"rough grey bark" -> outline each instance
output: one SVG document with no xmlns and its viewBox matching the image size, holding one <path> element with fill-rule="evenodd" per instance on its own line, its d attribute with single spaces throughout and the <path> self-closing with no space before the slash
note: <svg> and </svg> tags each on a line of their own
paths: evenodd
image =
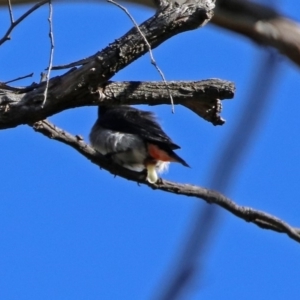
<svg viewBox="0 0 300 300">
<path fill-rule="evenodd" d="M 0 83 L 0 129 L 4 129 L 17 126 L 23 124 L 30 124 L 70 108 L 108 103 L 115 104 L 146 104 L 151 105 L 170 104 L 170 100 L 168 90 L 163 82 L 109 82 L 105 84 L 95 92 L 91 92 L 88 88 L 84 89 L 77 89 L 73 92 L 71 98 L 67 92 L 64 96 L 64 92 L 67 88 L 65 84 L 60 84 L 60 77 L 51 80 L 52 84 L 55 80 L 59 84 L 50 86 L 46 104 L 44 108 L 40 105 L 43 98 L 43 94 L 45 83 L 39 85 L 32 91 L 18 94 L 18 89 L 14 90 L 2 88 Z M 194 82 L 168 82 L 168 87 L 172 94 L 174 100 L 174 104 L 180 104 L 190 109 L 203 118 L 211 122 L 215 125 L 222 125 L 224 121 L 219 114 L 221 111 L 221 104 L 220 100 L 233 98 L 235 88 L 233 83 L 221 80 L 213 79 L 209 80 Z M 72 81 L 72 73 L 69 73 L 70 79 Z M 55 86 L 55 94 L 51 92 Z"/>
<path fill-rule="evenodd" d="M 185 31 L 194 29 L 207 23 L 212 18 L 214 5 L 210 0 L 203 0 L 196 4 L 185 4 L 180 7 L 170 5 L 159 10 L 155 15 L 140 26 L 140 29 L 144 37 L 134 27 L 126 34 L 112 43 L 103 50 L 82 61 L 70 65 L 80 65 L 80 67 L 75 67 L 64 75 L 55 77 L 50 80 L 48 90 L 46 103 L 42 108 L 42 104 L 44 97 L 45 83 L 38 84 L 22 89 L 15 89 L 2 84 L 0 95 L 0 129 L 12 127 L 22 124 L 29 124 L 42 119 L 59 112 L 67 108 L 75 107 L 84 105 L 99 104 L 103 101 L 103 91 L 108 80 L 117 72 L 128 65 L 141 56 L 149 51 L 145 42 L 145 37 L 152 48 L 155 48 L 172 36 Z M 193 83 L 189 87 L 185 85 L 185 96 L 189 94 L 188 89 L 193 90 Z M 222 98 L 221 94 L 217 97 Z"/>
<path fill-rule="evenodd" d="M 217 3 L 214 17 L 212 19 L 212 23 L 232 31 L 236 33 L 244 35 L 260 45 L 273 47 L 300 67 L 300 24 L 284 16 L 272 8 L 264 5 L 247 0 L 218 0 Z M 123 0 L 120 2 L 130 2 L 136 4 L 155 8 L 159 1 L 153 0 Z M 12 4 L 23 4 L 36 3 L 39 1 L 33 0 L 14 0 Z M 0 6 L 7 5 L 7 0 L 0 0 Z M 94 2 L 104 3 L 104 0 L 90 0 Z M 80 2 L 77 0 L 64 0 L 70 2 Z M 63 0 L 56 1 L 58 2 Z"/>
</svg>

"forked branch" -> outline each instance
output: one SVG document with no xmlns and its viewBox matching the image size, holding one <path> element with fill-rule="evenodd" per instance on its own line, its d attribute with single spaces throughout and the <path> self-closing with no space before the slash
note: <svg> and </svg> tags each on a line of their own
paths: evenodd
<svg viewBox="0 0 300 300">
<path fill-rule="evenodd" d="M 49 0 L 43 0 L 34 5 L 33 7 L 26 12 L 15 21 L 13 20 L 12 15 L 11 8 L 11 4 L 10 7 L 11 24 L 10 26 L 4 35 L 0 40 L 0 45 L 1 45 L 8 40 L 10 40 L 10 35 L 14 28 L 26 18 L 33 12 L 43 5 L 49 2 Z"/>
</svg>

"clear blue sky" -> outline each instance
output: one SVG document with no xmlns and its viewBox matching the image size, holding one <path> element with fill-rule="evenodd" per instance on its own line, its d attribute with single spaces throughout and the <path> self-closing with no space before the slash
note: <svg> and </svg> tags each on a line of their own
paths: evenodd
<svg viewBox="0 0 300 300">
<path fill-rule="evenodd" d="M 200 200 L 162 193 L 113 176 L 90 163 L 71 148 L 36 133 L 26 125 L 1 132 L 0 163 L 1 196 L 0 201 L 0 299 L 10 300 L 61 299 L 95 299 L 114 300 L 151 299 L 168 281 L 167 275 L 182 248 L 196 209 L 207 204 Z M 207 187 L 211 170 L 217 155 L 222 149 L 252 88 L 250 84 L 257 72 L 261 49 L 246 39 L 210 25 L 203 29 L 182 34 L 173 38 L 154 51 L 155 58 L 168 80 L 197 80 L 211 78 L 233 80 L 238 88 L 234 100 L 223 101 L 223 116 L 227 121 L 224 126 L 215 127 L 183 108 L 177 107 L 174 116 L 169 106 L 142 107 L 156 112 L 165 130 L 182 148 L 178 153 L 191 165 L 191 169 L 174 164 L 163 177 L 174 181 L 191 183 Z M 300 299 L 300 246 L 285 235 L 264 230 L 243 221 L 220 209 L 219 225 L 210 241 L 201 271 L 202 281 L 196 281 L 186 299 L 290 299 Z M 299 180 L 300 176 L 299 95 L 300 69 L 282 58 L 268 110 L 231 186 L 226 195 L 238 203 L 273 214 L 300 228 L 300 197 Z M 67 63 L 91 55 L 125 33 L 132 25 L 127 16 L 115 6 L 88 3 L 83 5 L 54 5 L 55 64 Z M 16 84 L 23 85 L 39 80 L 39 74 L 48 64 L 49 49 L 47 7 L 44 7 L 25 20 L 12 34 L 12 40 L 0 47 L 0 80 L 5 81 L 34 71 L 34 78 Z M 81 134 L 86 140 L 96 117 L 96 107 L 88 107 L 66 111 L 50 118 L 52 122 L 74 134 Z M 114 80 L 161 80 L 146 55 L 115 76 Z M 288 15 L 299 21 L 300 1 L 278 1 L 278 7 Z M 129 6 L 131 12 L 139 23 L 152 15 L 151 10 Z M 1 36 L 9 25 L 7 9 L 0 9 Z M 14 10 L 19 16 L 25 8 Z"/>
</svg>

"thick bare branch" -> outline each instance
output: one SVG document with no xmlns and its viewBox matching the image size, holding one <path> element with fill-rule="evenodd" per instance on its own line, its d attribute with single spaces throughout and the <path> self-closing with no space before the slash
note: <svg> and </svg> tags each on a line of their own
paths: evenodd
<svg viewBox="0 0 300 300">
<path fill-rule="evenodd" d="M 109 82 L 98 90 L 92 92 L 86 89 L 81 90 L 77 90 L 77 94 L 70 100 L 68 96 L 58 98 L 49 93 L 47 102 L 44 109 L 39 105 L 43 98 L 44 82 L 40 86 L 43 88 L 38 88 L 39 93 L 31 92 L 25 94 L 19 94 L 14 90 L 10 90 L 6 85 L 0 84 L 0 129 L 10 128 L 18 125 L 32 123 L 67 109 L 84 106 L 98 105 L 109 102 L 112 104 L 146 104 L 151 105 L 170 104 L 169 93 L 163 82 Z M 211 80 L 182 82 L 168 82 L 169 89 L 172 93 L 175 104 L 180 104 L 190 109 L 203 118 L 211 122 L 215 125 L 220 125 L 225 122 L 220 116 L 222 99 L 229 99 L 233 97 L 235 88 L 233 83 L 216 79 Z M 57 85 L 56 92 L 62 94 L 67 87 L 64 85 Z M 49 91 L 52 91 L 50 86 Z"/>
<path fill-rule="evenodd" d="M 47 101 L 43 108 L 41 105 L 44 99 L 43 93 L 45 88 L 44 83 L 30 87 L 24 90 L 19 90 L 22 95 L 12 95 L 12 90 L 2 92 L 0 103 L 2 109 L 0 109 L 0 129 L 17 126 L 21 124 L 31 123 L 45 118 L 64 109 L 79 106 L 80 102 L 85 105 L 89 105 L 86 99 L 89 98 L 90 105 L 100 104 L 102 100 L 101 96 L 105 83 L 117 72 L 144 54 L 148 51 L 145 40 L 137 30 L 135 26 L 125 35 L 112 43 L 102 51 L 97 53 L 86 60 L 86 64 L 81 67 L 73 69 L 62 76 L 53 78 L 49 83 Z M 212 16 L 214 5 L 211 0 L 201 0 L 196 4 L 185 4 L 179 7 L 171 5 L 159 11 L 151 18 L 145 22 L 139 27 L 145 38 L 153 49 L 169 38 L 179 33 L 196 28 L 208 22 Z"/>
<path fill-rule="evenodd" d="M 243 35 L 264 46 L 271 46 L 277 49 L 283 54 L 299 66 L 300 66 L 300 24 L 282 15 L 270 7 L 250 1 L 244 0 L 218 0 L 215 15 L 212 20 L 213 23 L 217 25 Z M 152 0 L 122 0 L 124 1 L 146 6 L 155 7 L 158 1 Z M 15 0 L 14 4 L 30 3 L 35 2 L 34 0 Z M 7 5 L 7 0 L 0 0 L 0 5 Z M 95 0 L 95 2 L 101 3 L 105 0 Z"/>
<path fill-rule="evenodd" d="M 74 136 L 50 123 L 49 121 L 43 120 L 34 124 L 33 127 L 36 131 L 41 133 L 50 138 L 61 142 L 72 147 L 88 159 L 95 164 L 111 173 L 132 181 L 144 184 L 155 190 L 156 189 L 176 194 L 199 198 L 204 200 L 210 204 L 215 204 L 222 207 L 236 216 L 244 220 L 255 224 L 262 228 L 267 229 L 286 234 L 295 241 L 300 242 L 300 230 L 289 225 L 276 217 L 261 211 L 255 210 L 249 207 L 240 206 L 234 202 L 218 192 L 189 184 L 182 184 L 164 180 L 160 180 L 157 184 L 150 184 L 146 179 L 146 174 L 143 172 L 140 173 L 131 171 L 113 163 L 110 159 L 103 156 L 85 143 L 82 137 L 78 136 Z"/>
</svg>

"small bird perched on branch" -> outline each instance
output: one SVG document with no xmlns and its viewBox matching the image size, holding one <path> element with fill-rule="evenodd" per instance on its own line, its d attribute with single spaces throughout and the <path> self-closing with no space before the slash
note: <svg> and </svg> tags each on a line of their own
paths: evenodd
<svg viewBox="0 0 300 300">
<path fill-rule="evenodd" d="M 151 183 L 157 182 L 158 178 L 157 172 L 162 172 L 167 169 L 169 162 L 178 162 L 187 167 L 190 166 L 172 150 L 181 148 L 170 139 L 157 122 L 155 116 L 152 112 L 144 111 L 128 106 L 99 106 L 98 111 L 98 118 L 90 133 L 90 141 L 92 146 L 103 155 L 107 155 L 112 158 L 114 162 L 128 169 L 140 172 L 147 168 L 147 180 Z"/>
</svg>

